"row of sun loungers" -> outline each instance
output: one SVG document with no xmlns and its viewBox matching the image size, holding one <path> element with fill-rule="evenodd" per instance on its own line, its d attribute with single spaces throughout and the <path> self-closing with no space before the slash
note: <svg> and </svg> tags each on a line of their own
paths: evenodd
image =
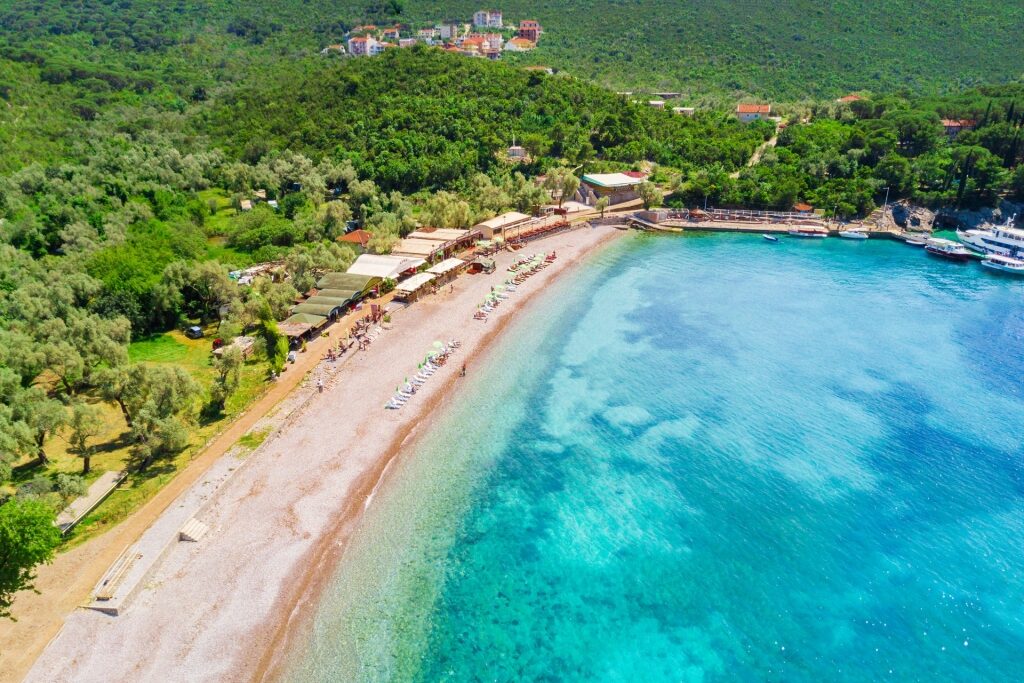
<svg viewBox="0 0 1024 683">
<path fill-rule="evenodd" d="M 509 270 L 516 273 L 514 277 L 498 287 L 494 288 L 475 313 L 473 319 L 486 321 L 489 315 L 498 306 L 523 283 L 529 278 L 550 265 L 556 258 L 556 254 L 553 252 L 547 255 L 539 254 L 518 261 L 510 266 Z"/>
<path fill-rule="evenodd" d="M 460 348 L 461 343 L 454 339 L 432 351 L 413 377 L 406 380 L 404 386 L 397 388 L 395 393 L 385 405 L 385 409 L 397 410 L 402 408 L 428 380 L 436 374 L 445 364 L 450 356 Z"/>
</svg>

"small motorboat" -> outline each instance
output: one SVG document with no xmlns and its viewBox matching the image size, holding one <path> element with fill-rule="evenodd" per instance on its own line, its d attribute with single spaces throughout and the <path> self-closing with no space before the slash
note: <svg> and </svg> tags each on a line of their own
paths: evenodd
<svg viewBox="0 0 1024 683">
<path fill-rule="evenodd" d="M 806 227 L 790 229 L 788 232 L 790 236 L 802 238 L 824 238 L 828 236 L 828 232 L 825 228 Z"/>
<path fill-rule="evenodd" d="M 904 233 L 903 239 L 906 244 L 913 246 L 925 246 L 930 236 L 928 233 Z"/>
<path fill-rule="evenodd" d="M 779 238 L 775 236 L 767 234 L 762 234 L 763 239 L 764 239 L 771 242 L 778 242 Z"/>
<path fill-rule="evenodd" d="M 961 244 L 955 241 L 939 238 L 929 238 L 925 245 L 925 249 L 929 254 L 957 262 L 965 262 L 972 258 L 973 253 Z"/>
<path fill-rule="evenodd" d="M 859 240 L 864 240 L 869 238 L 868 234 L 865 230 L 859 229 L 850 229 L 841 231 L 838 233 L 841 238 Z"/>
<path fill-rule="evenodd" d="M 996 254 L 989 254 L 981 263 L 981 265 L 990 269 L 1003 273 L 1018 275 L 1024 275 L 1024 260 L 1009 257 Z"/>
</svg>

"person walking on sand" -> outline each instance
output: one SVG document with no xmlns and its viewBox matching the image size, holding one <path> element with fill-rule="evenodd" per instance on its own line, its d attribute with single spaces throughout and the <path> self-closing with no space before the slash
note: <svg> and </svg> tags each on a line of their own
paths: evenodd
<svg viewBox="0 0 1024 683">
<path fill-rule="evenodd" d="M 465 377 L 466 375 L 466 364 L 464 363 L 461 368 L 460 373 L 460 377 Z"/>
<path fill-rule="evenodd" d="M 318 377 L 317 380 L 317 388 L 319 393 L 323 393 L 324 384 L 322 378 Z"/>
</svg>

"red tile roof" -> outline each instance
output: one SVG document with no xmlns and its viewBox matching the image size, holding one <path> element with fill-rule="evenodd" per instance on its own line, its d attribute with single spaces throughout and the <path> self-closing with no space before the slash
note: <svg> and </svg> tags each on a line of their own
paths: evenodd
<svg viewBox="0 0 1024 683">
<path fill-rule="evenodd" d="M 864 99 L 861 95 L 851 94 L 837 99 L 837 102 L 843 103 L 847 103 L 857 101 Z"/>
<path fill-rule="evenodd" d="M 338 242 L 342 242 L 358 244 L 365 248 L 372 236 L 372 234 L 365 230 L 359 229 L 336 238 Z"/>
<path fill-rule="evenodd" d="M 813 206 L 805 203 L 798 203 L 794 205 L 793 209 L 798 212 L 809 212 L 813 210 Z"/>
<path fill-rule="evenodd" d="M 627 171 L 623 174 L 633 178 L 646 178 L 648 174 L 638 171 Z"/>
<path fill-rule="evenodd" d="M 750 113 L 769 114 L 771 111 L 771 105 L 767 104 L 738 104 L 736 109 L 737 113 Z"/>
</svg>

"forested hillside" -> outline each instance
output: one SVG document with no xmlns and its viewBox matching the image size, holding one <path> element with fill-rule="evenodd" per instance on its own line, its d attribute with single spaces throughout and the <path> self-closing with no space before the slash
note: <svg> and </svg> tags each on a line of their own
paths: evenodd
<svg viewBox="0 0 1024 683">
<path fill-rule="evenodd" d="M 1019 37 L 1024 29 L 1024 5 L 1015 1 L 989 0 L 966 3 L 955 0 L 857 0 L 765 2 L 761 0 L 613 0 L 600 2 L 511 0 L 497 4 L 509 19 L 536 18 L 545 29 L 541 48 L 528 56 L 530 61 L 558 67 L 616 89 L 682 90 L 698 100 L 709 95 L 750 93 L 785 100 L 838 95 L 861 89 L 888 91 L 904 87 L 916 90 L 956 90 L 972 84 L 1019 77 L 1024 73 L 1024 53 L 1019 48 Z M 408 2 L 403 15 L 415 19 L 449 16 L 468 16 L 480 4 L 470 0 Z M 355 13 L 362 4 L 357 1 L 343 3 Z"/>
</svg>

